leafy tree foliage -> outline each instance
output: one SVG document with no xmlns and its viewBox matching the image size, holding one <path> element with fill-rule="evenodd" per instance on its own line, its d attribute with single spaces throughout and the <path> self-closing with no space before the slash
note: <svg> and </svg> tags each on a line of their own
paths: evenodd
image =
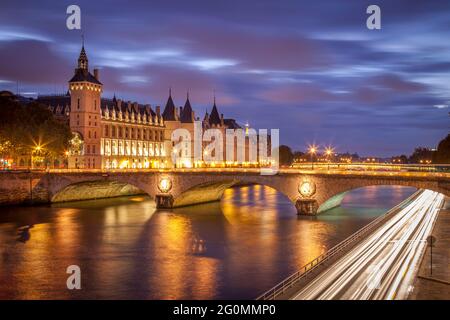
<svg viewBox="0 0 450 320">
<path fill-rule="evenodd" d="M 285 145 L 280 145 L 279 148 L 279 164 L 282 166 L 289 166 L 292 164 L 294 157 L 293 153 L 290 147 Z"/>
<path fill-rule="evenodd" d="M 421 163 L 421 161 L 425 161 L 427 160 L 431 161 L 433 157 L 433 151 L 427 148 L 423 147 L 417 147 L 409 158 L 409 162 L 412 163 Z"/>
<path fill-rule="evenodd" d="M 37 156 L 45 157 L 46 159 L 55 158 L 64 154 L 68 147 L 72 135 L 69 126 L 56 120 L 51 112 L 44 106 L 36 102 L 32 102 L 27 104 L 22 104 L 9 97 L 0 97 L 0 155 L 14 158 L 19 155 L 27 155 L 33 152 L 38 153 Z"/>
<path fill-rule="evenodd" d="M 442 139 L 438 145 L 438 146 L 437 150 L 434 155 L 433 162 L 439 164 L 449 164 L 450 162 L 450 134 L 448 134 L 443 140 Z"/>
</svg>

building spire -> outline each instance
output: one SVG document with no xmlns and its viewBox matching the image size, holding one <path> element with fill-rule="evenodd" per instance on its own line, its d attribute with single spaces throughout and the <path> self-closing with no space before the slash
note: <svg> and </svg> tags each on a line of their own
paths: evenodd
<svg viewBox="0 0 450 320">
<path fill-rule="evenodd" d="M 86 52 L 84 46 L 84 34 L 82 34 L 82 46 L 80 54 L 78 60 L 78 67 L 79 69 L 88 70 L 88 60 Z"/>
</svg>

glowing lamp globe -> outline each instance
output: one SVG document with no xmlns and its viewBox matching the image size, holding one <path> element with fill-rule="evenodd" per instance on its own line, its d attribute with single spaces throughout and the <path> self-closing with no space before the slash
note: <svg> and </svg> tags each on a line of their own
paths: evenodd
<svg viewBox="0 0 450 320">
<path fill-rule="evenodd" d="M 159 180 L 158 188 L 162 193 L 166 193 L 170 191 L 172 187 L 172 183 L 170 179 L 168 178 L 163 178 Z"/>
</svg>

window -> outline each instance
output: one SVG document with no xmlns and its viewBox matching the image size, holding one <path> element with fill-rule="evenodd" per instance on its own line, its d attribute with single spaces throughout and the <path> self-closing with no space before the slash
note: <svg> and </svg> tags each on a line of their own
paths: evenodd
<svg viewBox="0 0 450 320">
<path fill-rule="evenodd" d="M 105 125 L 104 129 L 104 133 L 105 137 L 108 137 L 109 135 L 108 125 Z"/>
<path fill-rule="evenodd" d="M 94 138 L 96 138 L 96 131 L 94 131 Z"/>
<path fill-rule="evenodd" d="M 91 138 L 91 131 L 88 131 L 88 138 Z"/>
<path fill-rule="evenodd" d="M 80 109 L 80 98 L 78 98 L 77 101 L 77 109 Z"/>
<path fill-rule="evenodd" d="M 92 147 L 92 153 L 95 154 L 96 153 L 96 149 L 94 144 Z"/>
</svg>

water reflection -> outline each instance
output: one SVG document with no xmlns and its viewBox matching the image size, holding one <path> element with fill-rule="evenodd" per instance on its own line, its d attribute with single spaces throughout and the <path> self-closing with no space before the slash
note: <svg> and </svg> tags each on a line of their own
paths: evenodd
<svg viewBox="0 0 450 320">
<path fill-rule="evenodd" d="M 412 193 L 415 189 L 399 187 L 373 187 L 357 190 L 348 194 L 341 206 L 315 218 L 297 217 L 295 209 L 290 201 L 272 189 L 258 185 L 227 189 L 221 202 L 167 211 L 156 211 L 153 200 L 142 196 L 61 204 L 49 207 L 3 208 L 0 217 L 0 299 L 96 298 L 181 299 L 252 298 L 293 272 L 299 267 L 325 251 Z M 66 289 L 66 267 L 73 264 L 79 265 L 82 272 L 82 291 L 70 291 Z"/>
</svg>

